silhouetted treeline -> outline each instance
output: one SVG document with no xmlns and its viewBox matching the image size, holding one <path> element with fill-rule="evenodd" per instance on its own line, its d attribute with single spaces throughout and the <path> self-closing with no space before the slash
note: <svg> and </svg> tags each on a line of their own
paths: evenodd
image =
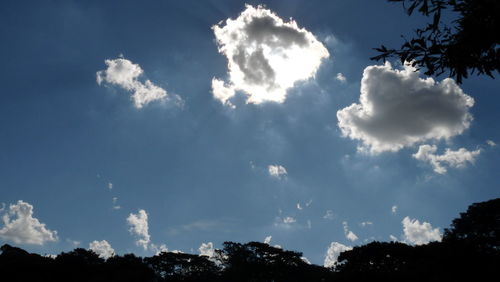
<svg viewBox="0 0 500 282">
<path fill-rule="evenodd" d="M 426 245 L 412 246 L 397 242 L 374 242 L 354 248 L 341 254 L 336 265 L 330 268 L 308 264 L 302 258 L 302 253 L 273 247 L 267 244 L 258 242 L 241 243 L 225 242 L 221 250 L 217 250 L 212 258 L 192 254 L 164 252 L 154 256 L 142 258 L 131 254 L 115 256 L 105 260 L 92 251 L 79 248 L 52 258 L 29 253 L 22 249 L 7 245 L 1 246 L 0 263 L 1 281 L 233 281 L 379 281 L 494 281 L 500 277 L 500 198 L 492 200 L 471 205 L 468 210 L 453 221 L 450 228 L 445 230 L 442 242 L 434 242 Z"/>
</svg>

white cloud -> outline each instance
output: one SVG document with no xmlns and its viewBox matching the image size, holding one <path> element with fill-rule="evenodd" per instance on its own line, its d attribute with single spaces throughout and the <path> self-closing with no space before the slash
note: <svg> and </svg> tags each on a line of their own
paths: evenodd
<svg viewBox="0 0 500 282">
<path fill-rule="evenodd" d="M 393 214 L 397 213 L 398 206 L 394 205 L 393 207 L 392 205 L 391 211 Z"/>
<path fill-rule="evenodd" d="M 200 255 L 204 256 L 208 256 L 210 258 L 214 257 L 215 253 L 215 250 L 212 242 L 207 242 L 209 243 L 202 243 L 200 247 L 199 248 Z"/>
<path fill-rule="evenodd" d="M 345 235 L 347 239 L 353 242 L 357 240 L 358 240 L 358 236 L 356 234 L 349 230 L 349 228 L 347 222 L 344 221 L 342 224 L 343 224 L 343 227 Z"/>
<path fill-rule="evenodd" d="M 348 231 L 346 234 L 346 238 L 351 241 L 353 242 L 357 240 L 358 240 L 358 238 L 356 234 L 351 231 Z"/>
<path fill-rule="evenodd" d="M 151 243 L 149 246 L 150 251 L 151 250 L 157 255 L 163 252 L 167 252 L 168 250 L 168 249 L 165 244 L 160 244 L 162 245 L 158 246 L 155 244 Z M 176 252 L 175 250 L 171 252 Z M 178 250 L 177 252 L 179 252 Z"/>
<path fill-rule="evenodd" d="M 324 267 L 333 267 L 337 261 L 338 258 L 341 253 L 345 251 L 352 250 L 352 247 L 344 245 L 340 243 L 336 242 L 332 242 L 329 247 L 326 254 L 324 262 Z"/>
<path fill-rule="evenodd" d="M 211 81 L 214 98 L 227 105 L 234 107 L 229 101 L 235 94 L 237 90 L 243 91 L 247 96 L 247 103 L 253 103 L 257 104 L 267 101 L 282 103 L 286 98 L 287 90 L 293 87 L 299 81 L 303 81 L 314 77 L 323 59 L 329 57 L 328 50 L 315 37 L 311 32 L 299 27 L 294 20 L 284 21 L 271 11 L 260 6 L 254 7 L 246 4 L 246 9 L 235 19 L 229 19 L 212 27 L 216 38 L 220 53 L 226 56 L 228 60 L 228 70 L 229 82 L 225 84 L 222 80 L 215 78 Z"/>
<path fill-rule="evenodd" d="M 296 207 L 297 207 L 298 210 L 303 210 L 303 207 L 299 204 L 301 203 L 297 203 Z"/>
<path fill-rule="evenodd" d="M 128 224 L 131 226 L 129 230 L 130 233 L 139 237 L 139 238 L 136 242 L 137 245 L 142 246 L 146 251 L 151 241 L 148 228 L 148 215 L 144 209 L 140 209 L 137 214 L 131 213 L 127 219 Z"/>
<path fill-rule="evenodd" d="M 113 183 L 109 182 L 108 185 L 108 189 L 111 190 L 113 189 Z"/>
<path fill-rule="evenodd" d="M 445 150 L 444 154 L 440 155 L 434 154 L 437 150 L 437 146 L 433 145 L 421 145 L 416 153 L 412 155 L 417 160 L 429 162 L 433 166 L 435 173 L 443 174 L 447 172 L 446 166 L 456 168 L 461 168 L 465 167 L 467 163 L 474 163 L 477 156 L 481 153 L 480 149 L 473 151 L 469 151 L 464 148 L 454 151 L 448 148 Z"/>
<path fill-rule="evenodd" d="M 272 236 L 270 235 L 266 237 L 264 241 L 265 244 L 270 244 L 272 239 Z"/>
<path fill-rule="evenodd" d="M 283 223 L 288 224 L 295 223 L 296 221 L 296 219 L 292 217 L 288 216 L 288 217 L 283 218 Z"/>
<path fill-rule="evenodd" d="M 107 259 L 115 255 L 115 251 L 114 250 L 109 243 L 105 240 L 99 241 L 95 240 L 89 244 L 89 249 L 96 253 L 97 254 L 102 258 Z"/>
<path fill-rule="evenodd" d="M 341 73 L 337 73 L 336 77 L 336 81 L 337 80 L 343 83 L 346 82 L 346 77 Z"/>
<path fill-rule="evenodd" d="M 307 220 L 307 225 L 308 229 L 311 229 L 312 228 L 312 224 L 311 220 Z"/>
<path fill-rule="evenodd" d="M 426 222 L 421 223 L 415 219 L 411 219 L 407 216 L 402 220 L 405 241 L 412 244 L 419 245 L 426 244 L 433 241 L 441 241 L 442 236 L 438 228 L 432 228 L 431 224 Z"/>
<path fill-rule="evenodd" d="M 454 80 L 449 78 L 437 83 L 431 78 L 423 79 L 419 77 L 419 72 L 410 66 L 405 65 L 403 70 L 392 69 L 390 63 L 383 65 L 376 65 L 365 68 L 361 84 L 360 104 L 353 104 L 337 112 L 338 124 L 342 132 L 343 136 L 362 141 L 359 149 L 374 154 L 386 151 L 397 151 L 405 147 L 429 140 L 447 139 L 461 133 L 470 126 L 472 116 L 468 111 L 474 104 L 474 99 L 464 93 Z"/>
<path fill-rule="evenodd" d="M 4 225 L 0 230 L 0 238 L 11 241 L 17 244 L 27 244 L 42 245 L 47 242 L 56 241 L 58 240 L 57 231 L 52 231 L 46 228 L 45 224 L 40 222 L 38 219 L 33 217 L 33 206 L 26 202 L 20 200 L 15 204 L 11 204 L 8 211 L 2 218 Z"/>
<path fill-rule="evenodd" d="M 99 71 L 96 74 L 97 83 L 99 84 L 106 83 L 113 84 L 121 87 L 128 91 L 133 92 L 131 98 L 136 108 L 140 108 L 154 101 L 170 100 L 172 97 L 177 105 L 182 104 L 182 101 L 178 95 L 168 95 L 166 90 L 154 84 L 149 80 L 147 80 L 143 83 L 138 79 L 143 73 L 142 68 L 137 64 L 132 63 L 131 61 L 124 58 L 119 58 L 105 61 L 108 69 Z M 112 188 L 112 183 L 108 188 Z"/>
<path fill-rule="evenodd" d="M 398 238 L 391 234 L 390 236 L 389 236 L 391 241 L 397 242 L 398 240 Z"/>
<path fill-rule="evenodd" d="M 494 141 L 490 140 L 486 140 L 486 142 L 489 146 L 493 147 L 497 145 Z"/>
<path fill-rule="evenodd" d="M 333 220 L 335 216 L 332 210 L 327 210 L 324 216 L 322 217 L 325 219 L 329 220 Z"/>
<path fill-rule="evenodd" d="M 286 168 L 280 165 L 269 165 L 268 168 L 268 172 L 270 176 L 280 179 L 288 174 Z"/>
</svg>

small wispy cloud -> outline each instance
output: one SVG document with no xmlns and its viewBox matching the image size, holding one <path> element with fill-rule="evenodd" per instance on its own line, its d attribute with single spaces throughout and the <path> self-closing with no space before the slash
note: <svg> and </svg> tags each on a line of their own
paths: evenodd
<svg viewBox="0 0 500 282">
<path fill-rule="evenodd" d="M 333 220 L 335 216 L 332 210 L 327 210 L 324 216 L 323 215 L 323 219 L 332 220 Z"/>
<path fill-rule="evenodd" d="M 357 240 L 358 240 L 358 236 L 353 232 L 350 229 L 349 231 L 348 223 L 345 221 L 342 223 L 345 235 L 347 239 L 353 242 Z"/>
<path fill-rule="evenodd" d="M 282 179 L 288 175 L 286 168 L 280 165 L 269 165 L 268 168 L 268 172 L 270 176 L 278 179 Z"/>
<path fill-rule="evenodd" d="M 168 95 L 166 90 L 154 84 L 149 80 L 142 82 L 138 79 L 144 72 L 142 68 L 137 64 L 132 63 L 130 60 L 121 57 L 116 59 L 109 59 L 104 61 L 107 66 L 107 69 L 96 72 L 96 80 L 99 85 L 106 83 L 118 86 L 128 91 L 133 93 L 131 97 L 135 107 L 139 109 L 152 102 L 157 101 L 167 101 L 172 100 L 177 105 L 182 105 L 182 99 L 177 95 Z"/>
<path fill-rule="evenodd" d="M 336 80 L 337 80 L 343 83 L 347 82 L 346 81 L 346 77 L 341 73 L 337 73 L 336 78 L 335 76 Z"/>
</svg>

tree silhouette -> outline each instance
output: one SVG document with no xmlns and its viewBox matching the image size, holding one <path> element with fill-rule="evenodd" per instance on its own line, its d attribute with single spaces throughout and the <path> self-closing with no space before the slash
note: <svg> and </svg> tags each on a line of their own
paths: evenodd
<svg viewBox="0 0 500 282">
<path fill-rule="evenodd" d="M 373 60 L 385 60 L 390 57 L 398 57 L 402 63 L 406 61 L 411 62 L 414 67 L 426 67 L 425 75 L 439 75 L 448 71 L 450 77 L 454 77 L 459 84 L 463 78 L 467 78 L 470 73 L 485 74 L 493 78 L 494 71 L 500 71 L 500 1 L 496 0 L 387 0 L 391 2 L 402 2 L 409 16 L 416 10 L 425 16 L 432 17 L 432 21 L 426 26 L 415 31 L 415 37 L 404 42 L 400 49 L 389 49 L 383 45 L 376 49 L 380 54 L 371 58 Z M 441 21 L 443 15 L 448 10 L 458 17 L 451 22 L 451 27 Z"/>
<path fill-rule="evenodd" d="M 0 249 L 0 271 L 2 281 L 160 281 L 209 282 L 213 281 L 228 282 L 264 281 L 268 282 L 321 281 L 422 281 L 487 281 L 500 277 L 500 250 L 499 246 L 500 198 L 473 204 L 452 223 L 450 228 L 446 229 L 442 242 L 433 242 L 426 245 L 413 246 L 398 242 L 374 242 L 340 253 L 337 264 L 334 269 L 306 263 L 302 258 L 302 253 L 274 247 L 258 242 L 241 243 L 225 242 L 221 250 L 215 250 L 215 256 L 211 258 L 192 254 L 165 252 L 146 258 L 137 257 L 133 254 L 117 255 L 105 260 L 92 251 L 79 248 L 69 252 L 59 254 L 55 259 L 29 253 L 22 249 L 5 244 Z"/>
<path fill-rule="evenodd" d="M 475 203 L 469 206 L 466 212 L 460 213 L 460 217 L 453 220 L 450 228 L 445 230 L 443 238 L 443 242 L 465 242 L 471 244 L 485 251 L 493 250 L 500 251 L 500 198 L 496 198 L 485 202 Z"/>
<path fill-rule="evenodd" d="M 209 260 L 206 256 L 200 256 L 191 254 L 168 252 L 161 252 L 161 253 L 149 258 L 145 259 L 146 264 L 152 269 L 161 280 L 166 281 L 217 281 L 219 273 L 219 269 L 214 262 Z"/>
<path fill-rule="evenodd" d="M 302 253 L 293 251 L 289 251 L 274 247 L 264 243 L 256 242 L 250 242 L 245 244 L 230 242 L 223 243 L 223 250 L 217 250 L 216 253 L 224 268 L 223 276 L 225 281 L 324 281 L 333 275 L 327 268 L 307 264 L 302 258 Z"/>
</svg>

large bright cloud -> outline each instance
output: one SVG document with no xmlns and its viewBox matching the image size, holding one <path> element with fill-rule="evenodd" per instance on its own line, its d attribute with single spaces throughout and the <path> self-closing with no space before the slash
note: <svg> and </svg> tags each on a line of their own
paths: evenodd
<svg viewBox="0 0 500 282">
<path fill-rule="evenodd" d="M 229 79 L 227 83 L 215 77 L 212 82 L 212 90 L 215 98 L 228 105 L 232 105 L 229 100 L 237 90 L 243 91 L 247 96 L 247 103 L 261 103 L 266 101 L 283 102 L 286 98 L 287 92 L 296 82 L 314 77 L 323 59 L 329 57 L 328 50 L 315 37 L 312 33 L 303 28 L 299 28 L 295 20 L 284 21 L 271 11 L 260 6 L 254 7 L 246 4 L 246 9 L 235 19 L 229 19 L 213 27 L 220 53 L 225 55 L 228 60 L 228 71 Z"/>
<path fill-rule="evenodd" d="M 40 222 L 38 219 L 33 217 L 33 206 L 26 202 L 20 200 L 15 204 L 11 204 L 7 213 L 3 215 L 2 219 L 5 225 L 0 230 L 0 238 L 11 241 L 17 244 L 27 244 L 42 245 L 49 241 L 58 241 L 57 231 L 52 231 L 46 228 L 45 224 Z"/>
<path fill-rule="evenodd" d="M 137 214 L 131 213 L 127 219 L 127 222 L 130 226 L 129 232 L 134 235 L 138 237 L 136 244 L 143 247 L 146 251 L 151 241 L 149 233 L 148 220 L 148 215 L 144 209 L 140 209 Z"/>
<path fill-rule="evenodd" d="M 472 116 L 468 111 L 474 104 L 474 99 L 464 93 L 454 80 L 448 78 L 436 83 L 432 78 L 419 78 L 419 72 L 406 64 L 402 70 L 393 69 L 390 63 L 384 65 L 376 65 L 365 68 L 361 84 L 360 101 L 337 112 L 338 124 L 344 136 L 362 141 L 360 148 L 375 153 L 387 151 L 397 151 L 405 147 L 429 140 L 447 139 L 461 133 L 470 126 Z"/>
<path fill-rule="evenodd" d="M 447 172 L 446 166 L 450 167 L 459 168 L 465 167 L 467 163 L 474 163 L 477 156 L 481 153 L 480 149 L 470 151 L 464 148 L 454 151 L 448 148 L 446 150 L 442 155 L 435 154 L 437 150 L 437 146 L 433 145 L 425 145 L 421 145 L 416 153 L 412 155 L 415 159 L 428 162 L 432 165 L 436 173 L 443 174 Z"/>
<path fill-rule="evenodd" d="M 131 98 L 136 108 L 140 108 L 154 101 L 160 101 L 172 98 L 178 103 L 181 101 L 180 97 L 176 95 L 168 95 L 166 90 L 154 84 L 150 80 L 146 80 L 143 84 L 138 78 L 144 73 L 141 67 L 124 58 L 118 58 L 116 59 L 109 59 L 104 61 L 108 69 L 99 71 L 96 74 L 98 84 L 107 83 L 119 86 L 133 93 Z"/>
<path fill-rule="evenodd" d="M 337 261 L 340 254 L 345 251 L 352 250 L 352 247 L 344 245 L 340 243 L 336 242 L 332 242 L 329 247 L 326 254 L 324 262 L 324 267 L 333 267 Z"/>
<path fill-rule="evenodd" d="M 441 241 L 442 235 L 439 230 L 439 228 L 433 228 L 431 224 L 427 222 L 420 223 L 417 219 L 410 219 L 407 215 L 402 222 L 405 241 L 412 244 L 419 245 L 426 244 L 433 241 Z"/>
<path fill-rule="evenodd" d="M 115 255 L 115 251 L 114 250 L 109 243 L 105 240 L 99 241 L 95 240 L 89 244 L 89 249 L 99 255 L 99 257 L 106 259 Z"/>
</svg>

